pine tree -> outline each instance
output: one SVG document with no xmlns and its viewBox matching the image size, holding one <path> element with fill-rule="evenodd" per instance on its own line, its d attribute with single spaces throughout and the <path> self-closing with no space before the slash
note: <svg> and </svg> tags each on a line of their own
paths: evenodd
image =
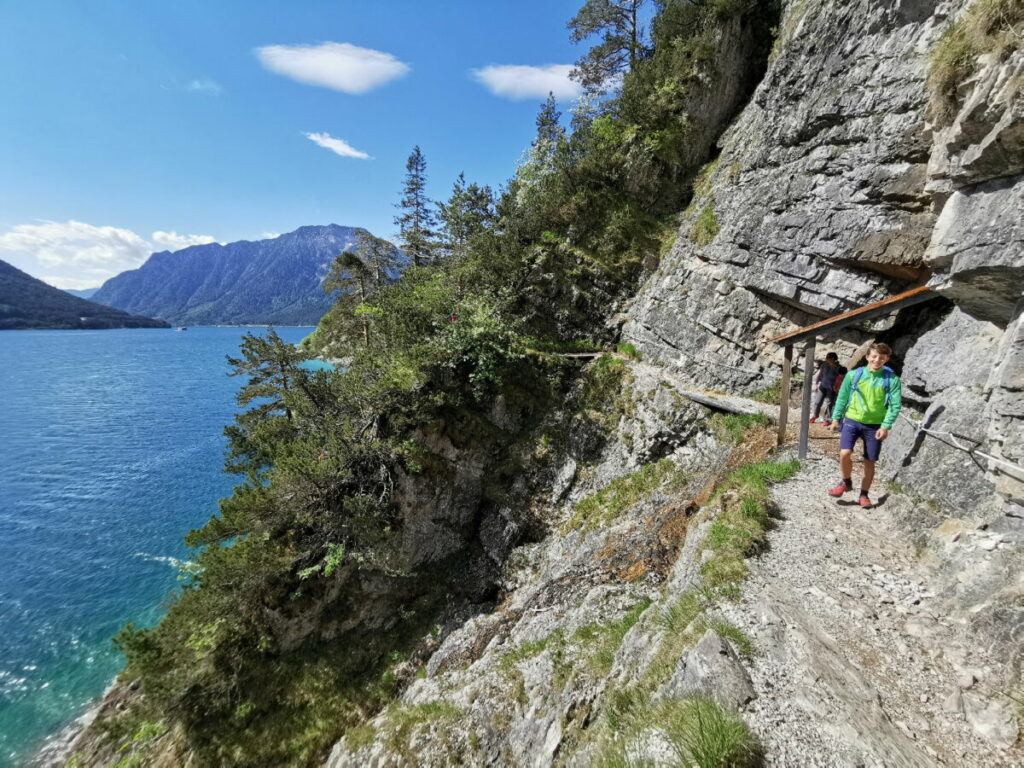
<svg viewBox="0 0 1024 768">
<path fill-rule="evenodd" d="M 341 326 L 334 324 L 335 330 L 345 335 L 351 335 L 353 324 L 358 328 L 365 347 L 370 346 L 370 310 L 367 301 L 382 288 L 396 280 L 399 272 L 399 258 L 393 245 L 386 240 L 376 237 L 363 228 L 357 231 L 355 250 L 342 252 L 335 260 L 323 283 L 324 290 L 329 293 L 338 291 L 342 293 L 338 300 L 337 311 L 332 310 L 333 319 L 342 321 Z"/>
<path fill-rule="evenodd" d="M 437 224 L 431 209 L 431 201 L 427 198 L 425 190 L 426 178 L 426 163 L 419 146 L 415 146 L 407 161 L 403 195 L 397 207 L 403 212 L 393 220 L 399 228 L 401 241 L 400 246 L 413 261 L 416 266 L 421 266 L 430 262 L 433 258 L 436 245 L 436 234 L 433 228 Z"/>
<path fill-rule="evenodd" d="M 588 91 L 600 93 L 612 82 L 624 73 L 633 69 L 639 60 L 650 56 L 652 51 L 643 27 L 640 13 L 647 0 L 587 0 L 568 25 L 572 42 L 578 43 L 596 34 L 601 34 L 601 42 L 589 50 L 576 64 L 572 77 L 581 83 Z"/>
<path fill-rule="evenodd" d="M 494 194 L 489 186 L 481 186 L 475 183 L 466 184 L 464 173 L 460 173 L 453 186 L 453 190 L 448 202 L 438 204 L 439 216 L 442 227 L 442 245 L 449 257 L 460 258 L 465 255 L 467 249 L 476 237 L 494 226 L 496 220 Z"/>
</svg>

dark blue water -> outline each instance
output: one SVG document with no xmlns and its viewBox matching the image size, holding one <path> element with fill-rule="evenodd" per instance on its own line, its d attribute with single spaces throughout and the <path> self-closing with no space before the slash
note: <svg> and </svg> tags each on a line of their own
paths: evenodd
<svg viewBox="0 0 1024 768">
<path fill-rule="evenodd" d="M 229 494 L 235 478 L 221 472 L 225 442 L 221 431 L 237 410 L 233 399 L 244 378 L 228 376 L 225 354 L 237 355 L 242 328 L 194 328 L 184 332 L 154 329 L 91 331 L 0 331 L 0 733 L 0 765 L 13 764 L 79 713 L 112 681 L 122 661 L 109 642 L 126 620 L 149 624 L 158 619 L 177 582 L 178 566 L 189 557 L 181 537 L 216 512 L 218 499 Z M 282 328 L 277 331 L 284 340 L 297 343 L 310 329 Z"/>
</svg>

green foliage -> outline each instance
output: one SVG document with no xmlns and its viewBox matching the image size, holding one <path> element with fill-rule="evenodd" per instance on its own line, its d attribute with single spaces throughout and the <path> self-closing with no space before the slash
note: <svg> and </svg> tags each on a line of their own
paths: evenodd
<svg viewBox="0 0 1024 768">
<path fill-rule="evenodd" d="M 697 246 L 702 247 L 707 245 L 716 237 L 720 230 L 717 218 L 714 209 L 713 204 L 709 202 L 702 210 L 693 223 L 690 234 L 690 238 Z"/>
<path fill-rule="evenodd" d="M 376 735 L 376 728 L 367 725 L 353 727 L 347 730 L 344 735 L 345 746 L 351 751 L 355 751 L 363 747 L 368 746 L 374 742 Z"/>
<path fill-rule="evenodd" d="M 580 410 L 591 410 L 599 412 L 606 412 L 619 396 L 623 384 L 630 374 L 627 364 L 622 360 L 605 353 L 595 361 L 586 371 L 579 401 Z"/>
<path fill-rule="evenodd" d="M 431 209 L 431 202 L 426 196 L 426 161 L 419 146 L 415 146 L 406 163 L 406 177 L 403 183 L 402 197 L 398 206 L 401 212 L 394 220 L 395 225 L 399 227 L 400 237 L 400 246 L 417 267 L 430 263 L 435 255 L 437 244 L 437 235 L 434 229 L 436 219 Z"/>
<path fill-rule="evenodd" d="M 428 723 L 458 719 L 462 714 L 462 710 L 448 702 L 438 701 L 432 701 L 412 706 L 395 706 L 388 710 L 384 742 L 388 749 L 407 760 L 413 758 L 410 749 L 410 736 L 420 726 Z"/>
<path fill-rule="evenodd" d="M 712 699 L 704 697 L 665 700 L 653 704 L 646 696 L 637 696 L 635 691 L 619 691 L 615 697 L 613 721 L 615 725 L 612 738 L 607 739 L 593 763 L 599 766 L 628 766 L 636 764 L 630 759 L 628 746 L 644 732 L 656 727 L 664 732 L 673 751 L 674 765 L 703 768 L 755 768 L 763 763 L 761 746 L 737 713 L 724 710 Z"/>
<path fill-rule="evenodd" d="M 1020 0 L 974 0 L 962 16 L 949 27 L 931 53 L 929 62 L 928 85 L 931 96 L 931 105 L 934 116 L 945 121 L 951 118 L 957 103 L 957 87 L 976 71 L 979 56 L 986 54 L 994 55 L 997 60 L 1005 59 L 1012 51 L 1020 50 L 1024 41 L 1024 2 Z"/>
<path fill-rule="evenodd" d="M 565 639 L 563 630 L 557 630 L 539 640 L 524 643 L 504 655 L 498 666 L 505 671 L 509 671 L 520 662 L 539 655 L 550 647 L 558 647 L 564 645 Z"/>
<path fill-rule="evenodd" d="M 616 350 L 618 353 L 636 361 L 641 361 L 641 356 L 634 344 L 627 342 L 618 343 Z"/>
<path fill-rule="evenodd" d="M 573 514 L 561 529 L 563 534 L 576 530 L 587 532 L 607 525 L 669 479 L 679 475 L 675 464 L 671 459 L 665 458 L 653 464 L 649 464 L 630 474 L 617 478 L 601 490 L 577 502 L 573 508 Z"/>
<path fill-rule="evenodd" d="M 596 35 L 601 35 L 601 42 L 594 46 L 577 62 L 573 77 L 591 91 L 602 92 L 606 84 L 624 72 L 632 69 L 641 58 L 649 57 L 653 51 L 647 41 L 642 22 L 642 10 L 648 0 L 587 0 L 568 24 L 573 42 L 577 43 Z"/>
<path fill-rule="evenodd" d="M 530 337 L 523 340 L 528 351 L 547 353 L 582 353 L 601 351 L 602 345 L 588 340 L 564 340 Z"/>
<path fill-rule="evenodd" d="M 762 414 L 749 414 L 719 413 L 712 416 L 708 423 L 712 431 L 720 442 L 732 445 L 738 444 L 742 440 L 747 429 L 755 425 L 766 425 L 770 423 L 768 417 Z"/>
<path fill-rule="evenodd" d="M 722 500 L 723 510 L 709 531 L 704 548 L 711 551 L 711 556 L 702 566 L 701 571 L 705 585 L 719 590 L 731 597 L 738 596 L 739 584 L 746 578 L 748 571 L 745 558 L 763 548 L 769 522 L 768 506 L 769 500 L 768 481 L 781 482 L 799 471 L 799 462 L 794 460 L 787 462 L 762 462 L 741 466 L 727 476 L 717 490 L 716 497 Z M 725 495 L 734 490 L 735 495 Z"/>
</svg>

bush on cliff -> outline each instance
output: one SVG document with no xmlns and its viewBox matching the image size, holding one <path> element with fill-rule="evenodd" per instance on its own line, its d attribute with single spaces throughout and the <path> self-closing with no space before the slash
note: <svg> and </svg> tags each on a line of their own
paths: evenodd
<svg viewBox="0 0 1024 768">
<path fill-rule="evenodd" d="M 562 369 L 526 352 L 530 337 L 556 343 L 589 336 L 602 327 L 617 298 L 630 290 L 644 255 L 656 251 L 689 193 L 689 179 L 705 159 L 681 152 L 689 134 L 684 96 L 699 86 L 716 30 L 737 18 L 766 32 L 776 3 L 729 0 L 665 3 L 653 27 L 653 52 L 625 76 L 620 94 L 578 112 L 571 135 L 560 130 L 553 104 L 544 106 L 532 150 L 489 217 L 441 259 L 405 270 L 401 279 L 334 306 L 301 354 L 274 337 L 247 339 L 235 367 L 250 379 L 239 397 L 246 410 L 228 430 L 227 468 L 244 478 L 214 518 L 187 538 L 197 550 L 194 570 L 161 624 L 152 628 L 126 627 L 116 640 L 128 659 L 123 678 L 141 682 L 133 717 L 182 725 L 201 763 L 223 765 L 294 765 L 314 762 L 331 743 L 381 705 L 393 689 L 388 653 L 409 644 L 457 589 L 465 572 L 413 570 L 401 559 L 401 525 L 395 489 L 415 475 L 442 485 L 450 480 L 446 460 L 427 451 L 423 434 L 441 434 L 450 441 L 478 441 L 481 455 L 496 462 L 505 438 L 488 417 L 499 396 L 540 412 L 563 386 Z M 388 630 L 353 627 L 347 589 L 362 575 L 375 584 L 403 585 L 419 600 L 379 619 Z M 584 406 L 607 398 L 609 382 L 621 379 L 623 362 L 608 357 L 584 389 Z M 302 358 L 328 346 L 352 358 L 347 370 L 309 372 L 297 367 Z"/>
</svg>

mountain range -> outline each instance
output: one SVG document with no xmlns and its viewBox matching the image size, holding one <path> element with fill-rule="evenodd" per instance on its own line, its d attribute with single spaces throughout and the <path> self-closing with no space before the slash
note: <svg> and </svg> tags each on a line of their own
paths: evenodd
<svg viewBox="0 0 1024 768">
<path fill-rule="evenodd" d="M 168 324 L 162 321 L 134 315 L 98 303 L 73 296 L 29 275 L 4 261 L 0 260 L 0 330 L 25 329 L 97 329 L 120 328 L 167 328 Z"/>
<path fill-rule="evenodd" d="M 250 324 L 315 325 L 333 303 L 333 299 L 322 291 L 321 284 L 335 257 L 355 244 L 358 228 L 330 224 L 322 226 L 306 226 L 270 239 L 196 245 L 179 251 L 153 253 L 141 267 L 120 274 L 106 281 L 94 295 L 93 300 L 130 312 L 146 314 L 180 325 Z"/>
</svg>

